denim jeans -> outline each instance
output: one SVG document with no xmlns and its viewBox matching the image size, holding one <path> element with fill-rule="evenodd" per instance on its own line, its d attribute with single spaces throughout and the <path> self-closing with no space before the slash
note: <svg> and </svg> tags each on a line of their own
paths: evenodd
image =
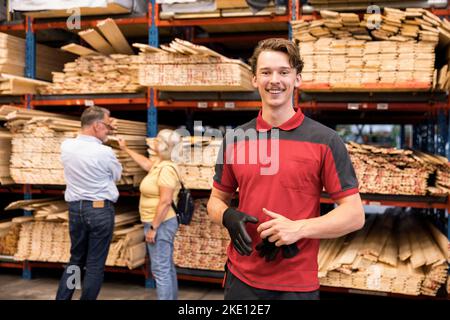
<svg viewBox="0 0 450 320">
<path fill-rule="evenodd" d="M 173 259 L 174 243 L 175 235 L 178 228 L 178 223 L 176 217 L 174 217 L 161 223 L 157 230 L 155 243 L 147 243 L 147 245 L 151 266 L 151 270 L 156 282 L 156 288 L 158 300 L 177 300 L 178 296 L 178 287 L 176 269 Z M 144 223 L 144 232 L 147 233 L 151 225 L 150 223 Z"/>
<path fill-rule="evenodd" d="M 71 255 L 69 263 L 66 267 L 61 279 L 56 297 L 57 300 L 70 300 L 75 290 L 75 281 L 81 281 L 81 272 L 85 267 L 85 273 L 82 288 L 81 300 L 95 300 L 99 294 L 104 275 L 104 268 L 108 253 L 113 233 L 114 225 L 114 207 L 112 202 L 105 200 L 105 204 L 104 208 L 93 208 L 91 201 L 81 201 L 69 202 L 69 227 L 71 242 Z"/>
</svg>

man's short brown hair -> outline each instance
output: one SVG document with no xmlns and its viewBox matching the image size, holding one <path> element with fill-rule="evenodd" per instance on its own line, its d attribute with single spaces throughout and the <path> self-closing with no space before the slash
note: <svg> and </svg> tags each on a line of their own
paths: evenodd
<svg viewBox="0 0 450 320">
<path fill-rule="evenodd" d="M 254 51 L 252 56 L 249 60 L 252 68 L 253 75 L 256 75 L 257 60 L 261 52 L 266 51 L 276 51 L 285 53 L 288 55 L 290 66 L 296 69 L 297 74 L 300 74 L 303 68 L 303 64 L 298 47 L 294 42 L 281 38 L 271 38 L 260 41 Z"/>
<path fill-rule="evenodd" d="M 95 122 L 97 121 L 101 121 L 104 119 L 105 115 L 110 115 L 110 111 L 107 109 L 100 107 L 96 106 L 92 106 L 86 109 L 85 109 L 81 116 L 81 125 L 82 127 L 86 127 L 91 125 Z"/>
</svg>

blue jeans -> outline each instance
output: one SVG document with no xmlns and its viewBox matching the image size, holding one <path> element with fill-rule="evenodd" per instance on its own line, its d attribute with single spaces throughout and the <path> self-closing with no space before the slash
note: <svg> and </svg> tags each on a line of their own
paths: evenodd
<svg viewBox="0 0 450 320">
<path fill-rule="evenodd" d="M 178 223 L 176 217 L 174 217 L 161 223 L 157 230 L 155 243 L 147 243 L 148 252 L 150 257 L 151 270 L 156 282 L 156 288 L 158 300 L 177 300 L 178 296 L 178 287 L 176 269 L 173 259 L 174 243 L 175 235 L 178 228 Z M 150 223 L 144 223 L 144 232 L 147 233 L 151 225 Z"/>
<path fill-rule="evenodd" d="M 105 204 L 103 208 L 93 208 L 91 201 L 81 201 L 69 202 L 69 227 L 71 242 L 71 255 L 69 263 L 66 267 L 61 279 L 56 297 L 57 300 L 70 300 L 75 290 L 75 284 L 81 285 L 81 271 L 85 268 L 85 274 L 82 289 L 81 300 L 95 300 L 99 294 L 104 275 L 104 268 L 113 234 L 114 226 L 114 207 L 112 202 L 105 200 Z"/>
</svg>

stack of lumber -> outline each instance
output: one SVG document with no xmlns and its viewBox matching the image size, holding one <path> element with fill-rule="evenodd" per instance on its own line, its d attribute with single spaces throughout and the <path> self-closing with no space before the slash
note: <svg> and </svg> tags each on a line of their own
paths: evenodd
<svg viewBox="0 0 450 320">
<path fill-rule="evenodd" d="M 195 202 L 195 210 L 190 225 L 180 225 L 180 226 L 175 238 L 174 249 L 174 262 L 177 267 L 218 271 L 224 271 L 224 267 L 226 260 L 226 249 L 230 241 L 227 230 L 223 227 L 213 223 L 207 214 L 206 207 L 208 199 L 197 199 Z"/>
<path fill-rule="evenodd" d="M 387 209 L 384 215 L 371 215 L 367 218 L 365 227 L 358 232 L 336 239 L 321 240 L 318 262 L 320 283 L 323 285 L 415 295 L 421 294 L 434 296 L 447 279 L 448 241 L 444 235 L 434 227 L 397 207 L 396 209 Z"/>
<path fill-rule="evenodd" d="M 11 203 L 5 210 L 11 210 L 20 209 L 32 211 L 34 217 L 29 217 L 28 221 L 22 224 L 19 237 L 15 259 L 20 261 L 24 260 L 68 263 L 70 256 L 70 238 L 68 226 L 69 216 L 67 203 L 62 200 L 54 199 L 40 199 L 38 200 L 23 200 Z M 118 206 L 116 209 L 114 233 L 107 259 L 106 265 L 134 268 L 144 264 L 145 256 L 145 246 L 142 225 L 138 223 L 139 219 L 139 215 L 134 209 L 124 206 Z"/>
<path fill-rule="evenodd" d="M 0 185 L 13 184 L 14 182 L 10 175 L 10 168 L 11 146 L 11 142 L 12 136 L 10 132 L 6 129 L 0 128 Z"/>
<path fill-rule="evenodd" d="M 65 183 L 62 164 L 60 160 L 60 145 L 65 139 L 76 137 L 81 126 L 80 121 L 75 118 L 63 115 L 3 105 L 0 109 L 0 119 L 8 120 L 7 125 L 12 134 L 12 151 L 10 163 L 10 170 L 12 178 L 16 183 L 43 184 L 49 184 L 64 185 Z M 117 138 L 123 138 L 132 150 L 142 154 L 146 153 L 145 138 L 146 132 L 145 123 L 112 118 L 112 125 L 114 129 L 106 144 L 117 147 Z M 145 171 L 141 168 L 124 152 L 117 148 L 113 148 L 117 157 L 122 164 L 123 170 L 121 180 L 116 184 L 123 185 L 138 185 L 145 175 Z"/>
<path fill-rule="evenodd" d="M 365 145 L 349 142 L 347 146 L 359 183 L 360 192 L 365 193 L 387 194 L 398 195 L 424 195 L 429 194 L 439 196 L 444 196 L 450 194 L 450 169 L 447 158 L 436 155 L 432 155 L 413 150 L 405 150 L 393 148 L 380 148 L 375 146 Z M 437 175 L 439 179 L 428 179 Z"/>
<path fill-rule="evenodd" d="M 0 255 L 14 256 L 16 254 L 19 240 L 19 236 L 21 228 L 21 224 L 28 221 L 32 220 L 32 217 L 19 217 L 0 222 Z"/>
<path fill-rule="evenodd" d="M 193 1 L 189 0 L 175 1 L 166 1 L 162 0 L 162 10 L 160 11 L 159 18 L 163 20 L 182 19 L 197 19 L 210 18 L 233 17 L 260 16 L 265 16 L 282 15 L 286 14 L 286 6 L 276 6 L 267 4 L 265 8 L 260 11 L 255 12 L 250 8 L 245 0 L 211 0 Z"/>
<path fill-rule="evenodd" d="M 385 7 L 383 13 L 379 15 L 373 14 L 366 14 L 362 21 L 356 13 L 339 13 L 334 11 L 326 10 L 320 11 L 322 19 L 312 21 L 308 22 L 301 20 L 291 22 L 293 29 L 293 37 L 300 42 L 316 41 L 320 38 L 334 38 L 339 39 L 352 38 L 356 40 L 387 40 L 402 43 L 412 41 L 426 42 L 436 46 L 440 41 L 445 46 L 450 40 L 449 32 L 450 30 L 450 23 L 446 20 L 441 21 L 438 17 L 427 10 L 419 8 L 408 8 L 404 11 Z"/>
<path fill-rule="evenodd" d="M 23 77 L 25 74 L 25 39 L 20 38 L 3 33 L 0 33 L 0 73 L 8 74 Z M 65 63 L 74 59 L 74 55 L 61 51 L 61 50 L 38 44 L 36 46 L 36 78 L 46 80 L 51 80 L 53 72 L 62 70 Z"/>
<path fill-rule="evenodd" d="M 161 49 L 153 48 L 146 45 L 138 44 L 134 45 L 140 48 L 139 60 L 140 64 L 139 71 L 139 81 L 141 85 L 168 91 L 253 91 L 251 80 L 252 75 L 250 66 L 237 59 L 230 59 L 219 54 L 203 46 L 196 45 L 180 39 L 176 39 L 168 45 L 161 45 Z"/>
<path fill-rule="evenodd" d="M 366 11 L 369 6 L 374 4 L 383 5 L 379 3 L 375 3 L 369 0 L 349 0 L 345 1 L 341 0 L 308 0 L 307 2 L 314 7 L 315 10 L 320 10 L 325 9 L 343 11 Z M 425 5 L 423 1 L 419 0 L 411 0 L 406 3 L 402 1 L 396 0 L 388 0 L 383 2 L 383 4 L 387 4 L 391 7 L 399 8 L 403 8 L 407 5 L 412 6 L 422 7 Z"/>
<path fill-rule="evenodd" d="M 214 139 L 207 137 L 183 137 L 177 158 L 177 163 L 182 181 L 186 188 L 193 189 L 212 189 L 213 177 L 215 173 L 215 165 L 222 141 L 218 139 Z"/>
<path fill-rule="evenodd" d="M 406 91 L 429 90 L 433 85 L 435 70 L 435 46 L 439 43 L 444 46 L 450 42 L 450 23 L 446 20 L 442 21 L 437 17 L 425 9 L 407 9 L 403 11 L 395 9 L 385 8 L 383 15 L 366 15 L 365 20 L 360 21 L 359 16 L 353 13 L 340 13 L 327 10 L 320 11 L 323 19 L 310 22 L 301 20 L 292 22 L 293 26 L 294 38 L 299 42 L 300 50 L 305 66 L 302 75 L 303 80 L 302 91 L 332 91 L 359 90 L 381 91 L 390 90 Z M 446 79 L 447 71 L 443 70 L 440 84 L 441 90 L 448 85 Z M 378 28 L 372 28 L 370 24 L 376 24 Z"/>
<path fill-rule="evenodd" d="M 44 86 L 50 84 L 49 82 L 46 82 L 18 76 L 7 74 L 0 74 L 0 95 L 13 95 L 32 94 L 36 94 L 39 86 Z"/>
<path fill-rule="evenodd" d="M 37 89 L 42 94 L 65 94 L 98 93 L 122 93 L 137 92 L 141 90 L 138 79 L 138 67 L 135 62 L 137 58 L 134 54 L 133 50 L 113 19 L 110 18 L 97 22 L 98 31 L 94 29 L 89 29 L 81 31 L 77 34 L 91 47 L 87 47 L 74 43 L 63 46 L 62 49 L 69 52 L 81 56 L 74 61 L 65 64 L 63 72 L 53 72 L 53 83 L 47 86 L 43 86 Z"/>
<path fill-rule="evenodd" d="M 104 93 L 123 93 L 138 92 L 141 88 L 138 81 L 138 66 L 135 62 L 137 56 L 126 55 L 122 54 L 112 54 L 108 56 L 104 55 L 87 55 L 77 58 L 74 62 L 66 63 L 63 72 L 53 72 L 53 83 L 48 86 L 38 87 L 39 94 L 59 94 Z"/>
</svg>

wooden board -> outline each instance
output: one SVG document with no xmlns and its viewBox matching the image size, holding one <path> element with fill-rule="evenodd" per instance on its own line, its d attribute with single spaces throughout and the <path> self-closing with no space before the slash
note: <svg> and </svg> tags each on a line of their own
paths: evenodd
<svg viewBox="0 0 450 320">
<path fill-rule="evenodd" d="M 97 51 L 104 54 L 111 54 L 115 52 L 113 48 L 96 30 L 92 29 L 88 29 L 78 33 L 80 37 L 88 43 Z"/>
<path fill-rule="evenodd" d="M 90 15 L 97 15 L 118 14 L 125 14 L 130 12 L 131 10 L 116 3 L 108 3 L 106 7 L 85 7 L 79 8 L 81 16 Z M 38 19 L 43 18 L 52 18 L 65 17 L 69 17 L 72 13 L 69 8 L 62 10 L 55 10 L 37 11 L 39 12 L 32 11 L 26 12 L 25 15 Z"/>
<path fill-rule="evenodd" d="M 95 51 L 80 45 L 73 43 L 61 47 L 62 50 L 81 56 L 93 54 L 100 54 L 99 52 Z"/>
<path fill-rule="evenodd" d="M 109 18 L 99 22 L 97 25 L 101 32 L 108 42 L 109 42 L 116 52 L 124 54 L 134 54 L 134 53 L 124 36 L 113 19 Z"/>
</svg>

